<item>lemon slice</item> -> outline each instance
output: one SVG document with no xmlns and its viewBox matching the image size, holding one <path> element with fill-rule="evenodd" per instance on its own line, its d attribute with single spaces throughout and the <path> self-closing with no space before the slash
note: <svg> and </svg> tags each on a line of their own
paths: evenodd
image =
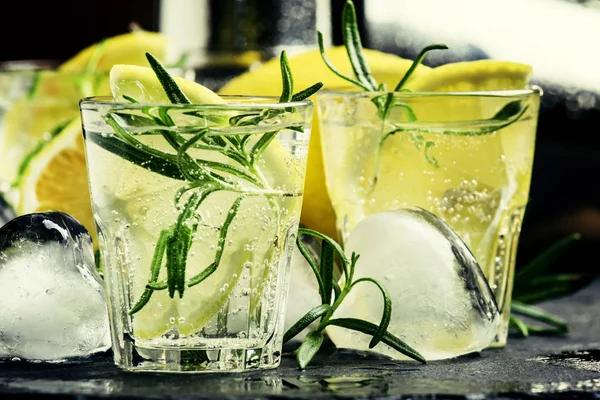
<svg viewBox="0 0 600 400">
<path fill-rule="evenodd" d="M 524 89 L 528 85 L 532 75 L 532 68 L 528 65 L 513 62 L 490 60 L 477 60 L 445 64 L 432 69 L 429 73 L 414 77 L 407 83 L 406 88 L 416 92 L 425 92 L 429 91 L 442 92 L 492 91 L 503 90 L 515 90 Z"/>
<path fill-rule="evenodd" d="M 251 280 L 256 291 L 248 295 L 250 310 L 257 303 L 256 299 L 261 297 L 271 270 L 270 262 L 274 261 L 279 254 L 272 251 L 273 239 L 279 225 L 289 225 L 289 217 L 281 217 L 285 223 L 277 223 L 278 219 L 267 197 L 251 196 L 243 200 L 235 220 L 236 228 L 227 234 L 228 243 L 236 243 L 235 250 L 226 248 L 218 268 L 202 284 L 186 289 L 183 298 L 171 299 L 166 291 L 154 291 L 150 302 L 133 316 L 134 333 L 137 338 L 150 340 L 162 335 L 175 328 L 180 335 L 192 335 L 204 329 L 210 331 L 210 322 L 226 303 L 240 278 Z M 123 171 L 114 193 L 115 197 L 130 224 L 128 236 L 131 241 L 126 245 L 141 258 L 137 263 L 141 270 L 149 266 L 159 232 L 176 221 L 178 214 L 172 203 L 173 192 L 186 184 L 162 178 L 151 172 L 132 164 L 118 168 Z M 215 250 L 206 244 L 218 244 L 219 230 L 214 227 L 222 226 L 228 210 L 238 194 L 224 191 L 214 193 L 204 201 L 199 212 L 203 217 L 203 228 L 199 229 L 190 251 L 186 271 L 187 278 L 197 275 L 214 261 Z M 143 103 L 170 103 L 152 68 L 127 65 L 115 65 L 110 72 L 111 92 L 116 99 L 125 100 L 132 98 Z M 274 187 L 301 190 L 302 173 L 284 174 L 290 169 L 291 155 L 276 139 L 266 149 L 256 167 L 261 169 Z M 179 77 L 173 78 L 193 104 L 225 104 L 222 98 L 202 85 Z M 137 300 L 147 285 L 147 272 L 133 275 L 132 289 Z M 143 137 L 145 144 L 157 148 L 166 145 L 161 137 Z M 164 267 L 158 279 L 163 281 L 166 277 Z M 272 170 L 282 172 L 274 176 L 270 176 Z M 257 220 L 264 225 L 259 229 Z M 214 156 L 206 152 L 205 157 Z"/>
<path fill-rule="evenodd" d="M 12 183 L 18 178 L 18 168 L 24 156 L 32 150 L 42 141 L 49 139 L 55 128 L 76 117 L 78 113 L 76 101 L 50 101 L 34 102 L 24 97 L 14 102 L 3 118 L 0 136 L 0 158 L 2 162 L 2 168 L 0 168 L 0 180 Z"/>
<path fill-rule="evenodd" d="M 335 215 L 325 183 L 325 175 L 318 117 L 315 107 L 310 140 L 301 221 L 307 227 L 321 232 L 333 238 L 337 237 Z M 320 81 L 324 83 L 324 89 L 357 90 L 353 86 L 330 71 L 321 58 L 320 51 L 317 49 L 289 57 L 289 62 L 293 74 L 295 90 L 299 91 Z M 280 95 L 280 86 L 273 83 L 279 82 L 281 73 L 278 59 L 273 59 L 233 79 L 217 92 L 221 94 L 252 95 Z M 386 84 L 389 90 L 393 88 L 412 64 L 412 60 L 404 59 L 395 55 L 370 49 L 363 49 L 372 74 L 377 82 Z M 346 50 L 342 45 L 325 50 L 327 57 L 338 70 L 347 76 L 352 76 L 352 70 Z M 427 74 L 431 68 L 421 65 L 415 71 L 410 81 Z"/>
<path fill-rule="evenodd" d="M 142 30 L 137 30 L 123 34 L 114 36 L 85 48 L 60 66 L 59 70 L 64 72 L 85 71 L 108 71 L 116 64 L 147 65 L 145 54 L 147 51 L 159 60 L 164 60 L 167 47 L 167 39 L 165 35 L 159 33 Z"/>
<path fill-rule="evenodd" d="M 19 179 L 18 168 L 26 154 L 47 140 L 55 128 L 79 115 L 78 102 L 82 97 L 96 95 L 108 95 L 110 91 L 108 72 L 114 63 L 147 64 L 145 53 L 150 52 L 160 61 L 165 57 L 167 41 L 165 36 L 161 34 L 142 30 L 115 36 L 86 48 L 60 66 L 57 71 L 26 71 L 29 86 L 23 88 L 22 97 L 14 101 L 5 113 L 0 130 L 0 159 L 2 163 L 0 170 L 0 182 L 12 183 Z M 85 170 L 81 170 L 81 174 L 85 175 Z"/>
<path fill-rule="evenodd" d="M 19 186 L 20 200 L 17 209 L 19 215 L 36 212 L 54 211 L 62 211 L 72 216 L 85 226 L 92 236 L 95 245 L 97 241 L 95 228 L 88 191 L 88 187 L 83 138 L 80 119 L 76 118 L 65 127 L 38 153 L 32 158 L 25 169 Z"/>
<path fill-rule="evenodd" d="M 133 65 L 115 64 L 110 71 L 110 87 L 113 97 L 118 100 L 127 101 L 123 95 L 136 99 L 140 103 L 166 104 L 170 102 L 167 96 L 154 72 L 151 68 Z M 199 104 L 221 104 L 226 102 L 221 97 L 209 89 L 193 81 L 188 80 L 181 77 L 174 77 L 176 82 L 192 103 Z"/>
</svg>

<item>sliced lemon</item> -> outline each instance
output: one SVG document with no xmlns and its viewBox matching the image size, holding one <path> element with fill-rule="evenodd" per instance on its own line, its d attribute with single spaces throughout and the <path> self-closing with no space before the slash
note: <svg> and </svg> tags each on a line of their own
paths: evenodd
<svg viewBox="0 0 600 400">
<path fill-rule="evenodd" d="M 429 91 L 442 92 L 492 91 L 501 90 L 516 90 L 523 89 L 529 84 L 532 74 L 532 67 L 524 64 L 512 62 L 492 60 L 477 60 L 445 64 L 432 69 L 429 74 L 424 74 L 415 77 L 407 83 L 406 88 L 416 92 L 425 92 Z"/>
<path fill-rule="evenodd" d="M 11 104 L 3 118 L 0 130 L 0 159 L 2 163 L 0 170 L 0 182 L 12 183 L 19 179 L 17 172 L 23 158 L 35 148 L 49 139 L 51 132 L 58 126 L 79 115 L 78 102 L 82 97 L 97 95 L 108 95 L 110 91 L 108 72 L 114 63 L 147 64 L 145 53 L 150 51 L 159 61 L 165 57 L 167 42 L 163 34 L 145 31 L 136 31 L 112 37 L 86 48 L 60 66 L 57 71 L 28 71 L 26 77 L 29 82 L 23 88 L 22 98 L 16 100 Z"/>
<path fill-rule="evenodd" d="M 2 126 L 0 133 L 0 157 L 2 164 L 0 171 L 0 179 L 12 184 L 18 177 L 18 169 L 25 155 L 31 151 L 41 142 L 49 139 L 54 129 L 77 116 L 78 112 L 76 101 L 33 101 L 27 98 L 23 98 L 13 102 L 10 108 L 3 117 Z"/>
<path fill-rule="evenodd" d="M 37 154 L 30 161 L 25 169 L 19 186 L 20 200 L 17 209 L 19 215 L 29 213 L 55 210 L 64 212 L 72 216 L 85 226 L 92 236 L 94 243 L 97 244 L 95 227 L 90 202 L 85 159 L 83 137 L 80 118 L 76 118 L 62 130 Z"/>
<path fill-rule="evenodd" d="M 307 227 L 321 232 L 333 238 L 337 237 L 336 220 L 326 185 L 318 117 L 315 107 L 310 140 L 301 221 Z M 299 91 L 318 82 L 323 82 L 325 89 L 357 90 L 351 84 L 334 74 L 324 63 L 318 49 L 289 57 L 289 61 L 294 79 L 295 90 Z M 280 86 L 273 83 L 280 81 L 281 74 L 278 59 L 274 59 L 233 79 L 217 92 L 221 94 L 240 95 L 279 95 L 281 91 Z M 372 74 L 378 83 L 385 83 L 389 90 L 393 88 L 412 64 L 412 61 L 391 54 L 365 48 L 364 52 Z M 352 69 L 345 49 L 342 45 L 326 49 L 326 55 L 339 71 L 347 76 L 352 76 Z M 410 81 L 428 73 L 430 68 L 420 65 L 415 71 Z"/>
<path fill-rule="evenodd" d="M 85 71 L 109 71 L 113 65 L 118 64 L 147 65 L 145 54 L 147 51 L 159 60 L 164 60 L 167 47 L 167 39 L 165 35 L 154 32 L 142 30 L 136 30 L 127 33 L 111 37 L 88 47 L 78 53 L 59 67 L 59 70 L 64 72 Z"/>
</svg>

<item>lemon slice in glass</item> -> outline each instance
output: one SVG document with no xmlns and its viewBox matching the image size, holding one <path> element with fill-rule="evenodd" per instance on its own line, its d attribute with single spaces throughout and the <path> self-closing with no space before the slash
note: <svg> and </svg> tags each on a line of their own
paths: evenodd
<svg viewBox="0 0 600 400">
<path fill-rule="evenodd" d="M 198 332 L 202 329 L 211 330 L 210 322 L 223 307 L 240 279 L 247 279 L 257 290 L 249 294 L 250 308 L 257 303 L 256 299 L 261 297 L 270 268 L 270 263 L 265 263 L 264 259 L 274 261 L 278 255 L 272 249 L 278 225 L 288 225 L 289 216 L 279 216 L 265 196 L 249 196 L 242 201 L 235 220 L 236 228 L 227 234 L 227 241 L 236 245 L 235 250 L 226 250 L 217 269 L 201 284 L 186 289 L 182 298 L 170 298 L 166 290 L 153 292 L 151 300 L 133 316 L 134 333 L 137 338 L 150 340 L 175 329 L 181 335 L 187 336 Z M 148 267 L 161 229 L 167 228 L 177 220 L 178 212 L 174 208 L 171 198 L 177 189 L 186 183 L 159 178 L 154 173 L 130 164 L 123 168 L 122 176 L 115 191 L 115 201 L 121 202 L 126 213 L 125 218 L 132 222 L 128 230 L 133 250 L 142 257 L 138 263 L 140 270 Z M 198 212 L 202 217 L 201 227 L 189 253 L 186 274 L 188 279 L 200 273 L 214 261 L 215 249 L 219 239 L 219 229 L 238 194 L 227 191 L 220 191 L 212 194 L 203 202 Z M 112 68 L 110 74 L 111 91 L 116 100 L 134 99 L 140 103 L 167 104 L 169 100 L 151 68 L 119 64 Z M 270 177 L 270 171 L 282 171 L 269 180 L 274 189 L 280 187 L 301 189 L 301 174 L 284 175 L 292 156 L 276 139 L 268 146 L 255 166 L 263 170 L 265 176 Z M 225 100 L 202 85 L 179 77 L 173 78 L 191 102 L 197 104 L 225 104 Z M 147 285 L 148 273 L 136 273 L 131 283 L 135 299 L 139 298 Z M 159 147 L 164 146 L 164 138 L 144 138 L 145 143 Z M 159 276 L 159 281 L 167 278 L 163 267 Z M 154 182 L 151 188 L 147 182 Z M 286 177 L 281 181 L 281 174 Z"/>
</svg>

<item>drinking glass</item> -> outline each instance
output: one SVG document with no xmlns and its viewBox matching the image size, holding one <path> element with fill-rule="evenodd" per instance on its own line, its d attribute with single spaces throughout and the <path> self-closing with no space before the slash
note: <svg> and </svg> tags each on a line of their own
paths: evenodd
<svg viewBox="0 0 600 400">
<path fill-rule="evenodd" d="M 466 243 L 476 258 L 495 296 L 501 315 L 501 323 L 493 347 L 502 347 L 506 344 L 517 245 L 530 185 L 541 89 L 531 88 L 524 90 L 485 92 L 438 93 L 381 93 L 338 91 L 321 91 L 316 97 L 322 144 L 327 188 L 336 214 L 337 228 L 342 242 L 346 241 L 354 226 L 367 216 L 378 212 L 405 207 L 416 206 L 428 210 L 444 220 Z M 389 114 L 384 113 L 386 101 L 390 101 Z"/>
<path fill-rule="evenodd" d="M 85 98 L 80 103 L 92 204 L 100 242 L 100 251 L 107 292 L 115 363 L 123 369 L 137 371 L 198 372 L 217 371 L 224 372 L 274 368 L 280 363 L 285 305 L 287 298 L 292 251 L 295 245 L 301 207 L 312 110 L 312 102 L 278 103 L 275 97 L 224 97 L 226 104 L 148 104 L 117 102 L 109 98 Z"/>
</svg>

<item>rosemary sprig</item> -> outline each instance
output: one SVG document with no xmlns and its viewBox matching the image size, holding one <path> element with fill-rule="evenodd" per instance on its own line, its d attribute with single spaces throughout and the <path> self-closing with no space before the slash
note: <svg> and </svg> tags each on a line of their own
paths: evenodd
<svg viewBox="0 0 600 400">
<path fill-rule="evenodd" d="M 298 248 L 307 261 L 314 273 L 317 280 L 322 304 L 311 309 L 285 332 L 283 340 L 284 343 L 292 339 L 312 323 L 320 318 L 317 327 L 308 333 L 302 343 L 296 351 L 296 358 L 299 368 L 305 369 L 321 347 L 324 337 L 323 331 L 328 326 L 336 326 L 360 332 L 372 336 L 369 347 L 373 349 L 380 341 L 407 356 L 423 363 L 427 362 L 422 355 L 387 330 L 391 319 L 392 305 L 391 297 L 383 285 L 373 278 L 366 277 L 354 280 L 354 272 L 359 255 L 353 253 L 348 260 L 340 245 L 330 238 L 316 231 L 300 227 L 297 242 Z M 381 319 L 378 325 L 360 319 L 350 318 L 333 318 L 333 314 L 354 286 L 361 283 L 372 283 L 381 291 L 384 304 L 384 308 Z M 321 253 L 319 265 L 301 240 L 304 235 L 311 236 L 321 241 Z M 334 276 L 335 261 L 337 257 L 341 265 L 344 284 L 340 286 Z"/>
<path fill-rule="evenodd" d="M 184 112 L 190 117 L 198 117 L 198 125 L 174 130 L 175 124 L 169 112 L 174 109 L 181 113 L 181 107 L 160 107 L 148 106 L 141 109 L 143 115 L 131 114 L 115 109 L 105 118 L 116 134 L 108 136 L 91 134 L 89 139 L 104 149 L 142 168 L 187 183 L 175 194 L 175 203 L 180 211 L 177 220 L 169 227 L 160 232 L 151 264 L 149 278 L 145 290 L 130 310 L 129 315 L 137 313 L 146 305 L 155 290 L 167 290 L 171 299 L 177 294 L 182 298 L 186 289 L 199 284 L 216 271 L 226 247 L 229 228 L 247 196 L 266 196 L 278 219 L 279 209 L 272 196 L 294 195 L 271 189 L 258 164 L 262 154 L 280 131 L 270 129 L 252 144 L 251 136 L 257 135 L 244 133 L 219 135 L 217 129 L 210 126 L 211 122 L 224 123 L 233 128 L 238 127 L 242 130 L 293 111 L 293 107 L 278 109 L 266 109 L 259 113 L 234 116 L 227 121 L 222 121 L 219 117 L 201 114 L 196 111 Z M 200 223 L 197 210 L 208 197 L 219 191 L 237 193 L 237 198 L 231 205 L 224 222 L 219 228 L 219 236 L 213 262 L 194 277 L 186 277 L 187 260 L 193 238 Z M 147 52 L 147 58 L 169 100 L 175 105 L 190 104 L 189 100 L 166 69 L 156 58 Z M 302 101 L 322 88 L 322 83 L 318 83 L 293 95 L 293 78 L 285 50 L 281 54 L 282 82 L 282 94 L 279 102 Z M 149 128 L 147 132 L 136 132 L 136 135 L 161 135 L 173 149 L 175 154 L 167 153 L 144 144 L 127 130 L 131 126 Z M 195 158 L 188 154 L 189 149 L 200 149 L 219 153 L 231 159 L 231 164 Z M 164 267 L 167 272 L 165 280 L 159 281 L 160 270 Z M 287 129 L 302 131 L 301 125 L 288 125 Z M 138 103 L 137 99 L 127 98 L 131 103 Z M 182 134 L 192 134 L 188 140 Z"/>
<path fill-rule="evenodd" d="M 514 276 L 513 300 L 511 306 L 510 326 L 518 331 L 524 337 L 534 334 L 540 335 L 564 334 L 569 332 L 569 326 L 566 320 L 544 310 L 536 304 L 542 301 L 559 298 L 573 294 L 591 282 L 591 278 L 581 274 L 547 274 L 548 270 L 553 264 L 568 248 L 582 238 L 579 233 L 573 233 L 559 240 L 522 268 Z M 535 323 L 527 323 L 526 320 L 531 320 Z"/>
</svg>

